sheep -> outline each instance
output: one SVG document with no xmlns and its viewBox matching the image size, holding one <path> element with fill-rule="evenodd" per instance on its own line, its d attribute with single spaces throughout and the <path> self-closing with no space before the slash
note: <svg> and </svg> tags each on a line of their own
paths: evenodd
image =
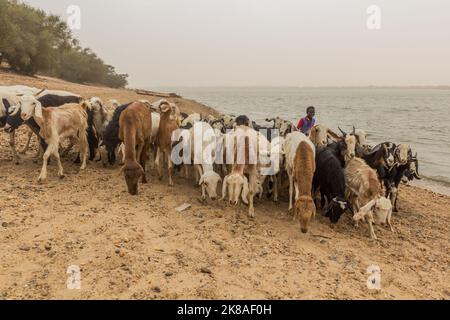
<svg viewBox="0 0 450 320">
<path fill-rule="evenodd" d="M 314 159 L 316 150 L 313 143 L 303 133 L 296 131 L 288 134 L 284 143 L 284 147 L 283 147 L 285 155 L 285 168 L 289 178 L 289 211 L 291 211 L 294 207 L 292 202 L 294 193 L 294 184 L 296 177 L 296 172 L 295 161 L 297 153 L 297 150 L 301 142 L 305 141 L 310 147 L 313 151 Z M 312 190 L 312 185 L 311 187 L 310 194 Z M 315 170 L 315 163 L 314 168 Z"/>
<path fill-rule="evenodd" d="M 119 139 L 124 142 L 125 152 L 125 163 L 121 170 L 124 174 L 128 190 L 131 195 L 138 195 L 138 181 L 142 176 L 142 183 L 147 183 L 146 173 L 146 163 L 148 159 L 148 152 L 151 143 L 152 123 L 150 110 L 143 104 L 139 102 L 135 102 L 130 105 L 121 113 L 119 121 Z"/>
<path fill-rule="evenodd" d="M 86 110 L 89 106 L 85 103 L 79 104 L 68 104 L 58 108 L 43 108 L 40 102 L 33 96 L 23 96 L 20 101 L 21 113 L 21 118 L 26 121 L 33 117 L 40 128 L 40 136 L 47 142 L 48 146 L 43 157 L 43 164 L 41 172 L 38 179 L 39 183 L 45 181 L 47 177 L 47 164 L 49 156 L 52 155 L 56 158 L 58 166 L 58 176 L 62 179 L 64 176 L 63 169 L 58 150 L 60 140 L 64 138 L 78 138 L 79 142 L 79 150 L 81 154 L 81 170 L 86 169 L 86 161 L 88 148 L 87 137 L 87 114 Z"/>
<path fill-rule="evenodd" d="M 157 105 L 159 108 L 161 115 L 159 128 L 157 137 L 156 138 L 157 155 L 156 156 L 156 164 L 158 171 L 159 180 L 162 180 L 162 165 L 165 158 L 168 162 L 168 168 L 169 186 L 173 186 L 173 181 L 172 177 L 173 171 L 173 164 L 171 156 L 172 150 L 172 136 L 173 132 L 179 128 L 180 123 L 179 110 L 176 105 L 170 103 L 165 99 L 159 101 Z M 161 160 L 161 156 L 163 157 Z"/>
<path fill-rule="evenodd" d="M 376 240 L 377 238 L 373 228 L 373 224 L 381 225 L 383 224 L 387 224 L 392 232 L 395 232 L 393 228 L 391 223 L 392 209 L 392 204 L 390 200 L 384 197 L 379 197 L 381 198 L 374 199 L 369 202 L 356 213 L 354 214 L 353 219 L 357 225 L 359 221 L 365 220 L 367 222 L 371 238 Z"/>
<path fill-rule="evenodd" d="M 316 147 L 326 147 L 328 143 L 328 138 L 333 138 L 337 140 L 339 139 L 339 136 L 333 131 L 323 124 L 319 124 L 314 126 L 311 130 L 309 135 L 310 139 Z"/>
<path fill-rule="evenodd" d="M 191 157 L 192 157 L 196 173 L 198 173 L 199 178 L 198 182 L 202 190 L 202 199 L 206 200 L 206 192 L 212 201 L 217 200 L 217 186 L 222 180 L 219 174 L 215 172 L 213 168 L 214 166 L 217 144 L 216 135 L 212 127 L 207 122 L 196 122 L 189 132 L 190 139 Z"/>
<path fill-rule="evenodd" d="M 366 164 L 361 158 L 353 158 L 347 163 L 344 171 L 347 188 L 347 198 L 350 199 L 353 207 L 353 212 L 358 212 L 361 206 L 365 206 L 370 201 L 380 196 L 382 191 L 381 184 L 378 178 L 377 172 Z"/>
</svg>

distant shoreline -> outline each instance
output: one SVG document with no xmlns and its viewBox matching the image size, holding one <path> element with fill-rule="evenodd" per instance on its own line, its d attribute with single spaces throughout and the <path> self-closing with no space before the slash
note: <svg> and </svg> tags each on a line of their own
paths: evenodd
<svg viewBox="0 0 450 320">
<path fill-rule="evenodd" d="M 294 89 L 352 89 L 422 89 L 445 90 L 450 90 L 450 85 L 424 86 L 257 86 L 259 85 L 251 86 L 226 86 L 228 85 L 220 86 L 195 86 L 171 85 L 169 86 L 137 86 L 135 87 L 148 89 L 153 88 L 163 89 L 166 88 L 194 89 L 198 88 L 215 89 L 243 89 L 247 88 L 264 89 L 277 89 L 281 88 Z"/>
</svg>

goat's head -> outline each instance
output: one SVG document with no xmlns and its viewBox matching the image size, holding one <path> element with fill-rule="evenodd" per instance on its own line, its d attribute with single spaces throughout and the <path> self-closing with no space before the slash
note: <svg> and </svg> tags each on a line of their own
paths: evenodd
<svg viewBox="0 0 450 320">
<path fill-rule="evenodd" d="M 417 156 L 417 152 L 409 161 L 409 167 L 407 171 L 405 172 L 405 176 L 406 176 L 408 180 L 412 181 L 414 178 L 420 180 L 421 180 L 421 177 L 419 173 L 419 164 Z"/>
<path fill-rule="evenodd" d="M 353 135 L 346 135 L 343 140 L 345 144 L 344 159 L 345 162 L 349 161 L 355 157 L 356 151 L 356 137 Z"/>
<path fill-rule="evenodd" d="M 309 224 L 311 220 L 315 215 L 316 213 L 316 209 L 314 201 L 311 196 L 301 196 L 296 200 L 295 207 L 296 215 L 300 220 L 300 224 L 302 233 L 307 233 L 309 228 Z"/>
<path fill-rule="evenodd" d="M 140 164 L 136 163 L 129 163 L 124 166 L 121 171 L 122 172 L 124 173 L 125 178 L 128 189 L 128 192 L 132 195 L 137 195 L 138 193 L 138 184 L 139 180 L 144 173 L 144 171 Z"/>
<path fill-rule="evenodd" d="M 409 145 L 403 144 L 399 144 L 395 149 L 395 160 L 401 165 L 406 165 L 408 162 L 412 157 L 412 153 L 411 148 Z"/>
<path fill-rule="evenodd" d="M 330 218 L 330 221 L 334 224 L 338 222 L 342 214 L 344 214 L 347 209 L 351 210 L 351 206 L 349 202 L 344 198 L 340 197 L 334 197 L 330 202 L 326 210 L 326 216 Z"/>
<path fill-rule="evenodd" d="M 391 167 L 395 164 L 395 152 L 396 148 L 395 144 L 388 142 L 381 145 L 384 150 L 383 152 L 383 156 L 386 166 Z"/>
<path fill-rule="evenodd" d="M 217 194 L 217 189 L 218 183 L 222 181 L 220 175 L 213 171 L 208 171 L 201 176 L 199 184 L 201 187 L 206 189 L 206 192 L 211 200 L 215 201 L 218 197 Z"/>
<path fill-rule="evenodd" d="M 318 124 L 313 127 L 310 132 L 310 139 L 316 146 L 317 147 L 326 147 L 328 143 L 328 139 L 331 138 L 338 140 L 341 138 L 324 124 Z"/>
<path fill-rule="evenodd" d="M 283 137 L 285 137 L 287 134 L 292 132 L 292 128 L 293 126 L 291 122 L 287 121 L 283 121 L 278 129 L 279 129 L 279 135 Z"/>
<path fill-rule="evenodd" d="M 364 148 L 367 146 L 368 146 L 367 138 L 367 134 L 364 130 L 358 129 L 355 130 L 355 135 L 357 140 L 357 144 L 363 148 Z"/>
<path fill-rule="evenodd" d="M 31 117 L 36 116 L 37 118 L 41 118 L 43 117 L 42 112 L 42 106 L 40 102 L 36 99 L 36 97 L 30 95 L 26 95 L 21 97 L 20 102 L 21 116 L 22 120 L 26 121 L 30 119 Z"/>
<path fill-rule="evenodd" d="M 230 205 L 237 205 L 239 201 L 239 197 L 242 196 L 242 199 L 245 204 L 248 204 L 248 196 L 249 188 L 248 179 L 244 175 L 238 174 L 230 174 L 224 178 L 222 193 L 223 194 L 222 199 L 225 199 L 227 191 L 228 189 Z"/>
<path fill-rule="evenodd" d="M 97 97 L 92 97 L 89 101 L 89 103 L 92 111 L 93 109 L 94 113 L 106 112 L 105 111 L 105 109 L 103 103 L 101 99 Z"/>
</svg>

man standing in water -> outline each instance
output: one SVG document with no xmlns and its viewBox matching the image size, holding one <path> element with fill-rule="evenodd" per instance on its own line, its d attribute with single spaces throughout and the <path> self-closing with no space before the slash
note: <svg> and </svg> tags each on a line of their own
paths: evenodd
<svg viewBox="0 0 450 320">
<path fill-rule="evenodd" d="M 307 116 L 301 119 L 300 120 L 297 127 L 299 131 L 300 131 L 306 135 L 309 136 L 310 131 L 314 126 L 316 124 L 315 113 L 315 107 L 311 106 L 307 108 Z"/>
</svg>

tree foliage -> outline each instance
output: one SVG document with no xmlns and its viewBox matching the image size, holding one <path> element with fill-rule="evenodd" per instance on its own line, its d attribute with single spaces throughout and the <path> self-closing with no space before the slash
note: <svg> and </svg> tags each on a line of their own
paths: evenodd
<svg viewBox="0 0 450 320">
<path fill-rule="evenodd" d="M 44 11 L 33 8 L 16 0 L 0 0 L 0 50 L 1 58 L 6 60 L 13 70 L 32 75 L 38 72 L 55 76 L 69 81 L 83 83 L 97 83 L 116 88 L 127 86 L 127 74 L 118 74 L 114 67 L 106 64 L 90 49 L 80 47 L 78 40 L 74 38 L 66 23 L 59 16 L 46 14 Z"/>
</svg>

